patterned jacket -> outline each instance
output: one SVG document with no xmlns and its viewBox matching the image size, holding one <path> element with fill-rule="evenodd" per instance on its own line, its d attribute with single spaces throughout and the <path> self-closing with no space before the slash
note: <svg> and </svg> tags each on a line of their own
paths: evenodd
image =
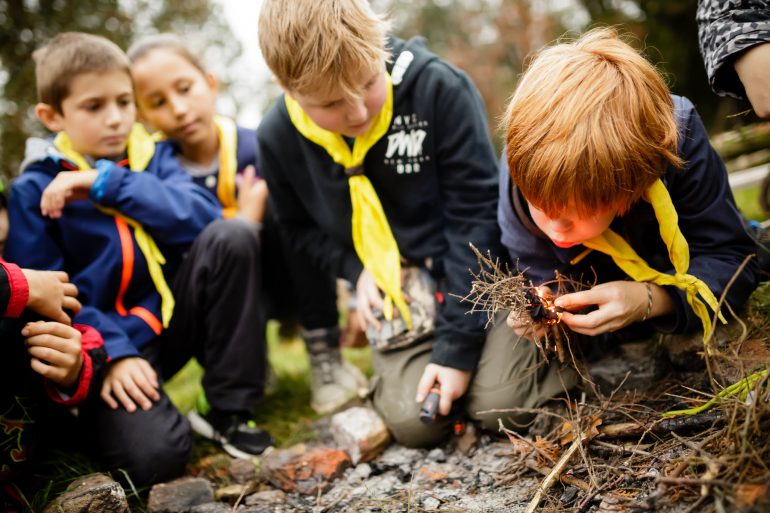
<svg viewBox="0 0 770 513">
<path fill-rule="evenodd" d="M 700 50 L 703 56 L 710 85 L 718 95 L 745 99 L 745 90 L 733 67 L 733 62 L 737 54 L 760 43 L 770 42 L 770 6 L 766 0 L 699 0 L 697 12 Z"/>
</svg>

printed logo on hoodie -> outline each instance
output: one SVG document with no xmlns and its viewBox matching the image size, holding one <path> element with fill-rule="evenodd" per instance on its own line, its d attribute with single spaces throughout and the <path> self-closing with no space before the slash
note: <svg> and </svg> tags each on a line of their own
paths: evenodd
<svg viewBox="0 0 770 513">
<path fill-rule="evenodd" d="M 430 160 L 429 156 L 423 154 L 423 143 L 427 134 L 428 122 L 417 118 L 417 114 L 394 116 L 390 132 L 387 136 L 388 143 L 385 155 L 384 163 L 395 167 L 397 174 L 410 174 L 420 172 L 422 163 Z"/>
</svg>

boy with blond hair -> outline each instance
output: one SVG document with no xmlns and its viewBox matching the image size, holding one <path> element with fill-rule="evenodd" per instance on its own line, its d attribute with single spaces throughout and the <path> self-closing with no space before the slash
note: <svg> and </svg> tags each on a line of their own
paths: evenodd
<svg viewBox="0 0 770 513">
<path fill-rule="evenodd" d="M 262 394 L 265 365 L 264 340 L 260 340 L 258 246 L 250 224 L 234 220 L 211 223 L 221 216 L 221 208 L 211 194 L 195 184 L 177 162 L 170 144 L 156 143 L 135 121 L 134 95 L 127 56 L 115 45 L 102 37 L 80 33 L 62 33 L 35 54 L 39 101 L 34 111 L 44 125 L 57 134 L 53 140 L 30 139 L 21 175 L 14 183 L 9 205 L 10 229 L 6 251 L 9 258 L 27 268 L 66 271 L 81 294 L 83 307 L 72 320 L 94 327 L 101 333 L 110 362 L 99 400 L 89 401 L 80 410 L 88 442 L 109 468 L 125 470 L 135 484 L 146 484 L 180 475 L 193 448 L 189 425 L 169 400 L 160 385 L 194 355 L 207 371 L 202 382 L 212 409 L 208 419 L 224 448 L 240 454 L 255 455 L 271 443 L 268 435 L 258 430 L 248 418 Z"/>
<path fill-rule="evenodd" d="M 417 38 L 407 42 L 387 35 L 388 23 L 372 11 L 366 0 L 265 0 L 260 17 L 259 36 L 264 58 L 285 93 L 266 115 L 258 131 L 262 167 L 281 222 L 291 242 L 311 260 L 355 285 L 360 320 L 367 325 L 370 342 L 374 344 L 371 395 L 373 404 L 399 442 L 413 447 L 437 443 L 448 433 L 450 408 L 464 396 L 464 409 L 487 428 L 497 429 L 497 414 L 479 411 L 519 406 L 534 407 L 569 386 L 575 377 L 546 364 L 540 367 L 535 347 L 514 344 L 513 334 L 500 322 L 486 335 L 482 316 L 469 316 L 457 297 L 466 295 L 470 280 L 468 270 L 477 265 L 467 243 L 496 252 L 500 238 L 496 220 L 496 164 L 487 129 L 482 99 L 467 76 L 426 50 L 424 40 Z M 431 425 L 419 422 L 420 404 L 434 384 L 441 386 L 440 421 Z"/>
<path fill-rule="evenodd" d="M 522 77 L 512 97 L 504 122 L 507 149 L 502 163 L 499 214 L 503 243 L 536 285 L 554 279 L 554 269 L 569 278 L 596 277 L 595 287 L 563 295 L 554 301 L 566 310 L 560 320 L 575 333 L 618 340 L 642 339 L 656 333 L 709 332 L 719 297 L 725 292 L 725 302 L 733 309 L 740 308 L 757 284 L 758 268 L 754 258 L 741 270 L 743 259 L 756 253 L 756 245 L 747 232 L 731 194 L 724 165 L 708 141 L 707 134 L 692 104 L 687 99 L 671 95 L 662 77 L 648 61 L 610 29 L 596 29 L 572 43 L 562 43 L 542 51 Z M 509 324 L 521 335 L 531 336 L 531 324 L 522 319 L 509 318 Z"/>
</svg>

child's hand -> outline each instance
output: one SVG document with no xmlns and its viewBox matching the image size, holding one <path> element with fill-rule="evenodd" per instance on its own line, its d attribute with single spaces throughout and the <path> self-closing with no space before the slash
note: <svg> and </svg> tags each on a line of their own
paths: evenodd
<svg viewBox="0 0 770 513">
<path fill-rule="evenodd" d="M 567 311 L 563 312 L 561 318 L 562 322 L 575 332 L 591 336 L 618 330 L 634 322 L 641 321 L 647 311 L 648 299 L 647 284 L 631 281 L 615 281 L 601 284 L 596 286 L 591 289 L 564 295 L 557 298 L 555 304 L 562 307 L 566 310 L 579 310 L 587 306 L 596 305 L 597 309 L 586 314 L 574 314 Z M 647 318 L 667 313 L 673 309 L 673 304 L 667 293 L 659 286 L 651 284 L 653 295 L 653 308 Z"/>
<path fill-rule="evenodd" d="M 140 357 L 126 357 L 112 364 L 105 378 L 100 395 L 105 402 L 113 409 L 118 409 L 118 401 L 129 412 L 135 412 L 137 402 L 144 411 L 151 409 L 153 401 L 157 401 L 161 398 L 158 391 L 159 385 L 156 373 L 148 361 Z"/>
<path fill-rule="evenodd" d="M 734 67 L 746 91 L 746 95 L 757 115 L 762 118 L 770 118 L 770 43 L 762 43 L 749 48 L 736 59 Z"/>
<path fill-rule="evenodd" d="M 244 218 L 253 223 L 262 223 L 264 216 L 268 195 L 269 195 L 266 183 L 261 177 L 256 176 L 256 171 L 253 165 L 249 165 L 245 169 L 239 180 L 238 189 L 238 205 L 239 215 Z"/>
<path fill-rule="evenodd" d="M 42 193 L 40 206 L 43 216 L 54 218 L 61 218 L 63 207 L 69 202 L 79 200 L 87 199 L 89 195 L 91 188 L 98 174 L 96 170 L 87 170 L 83 171 L 65 171 L 59 172 Z"/>
<path fill-rule="evenodd" d="M 531 340 L 539 340 L 545 337 L 547 333 L 552 327 L 539 322 L 535 322 L 526 310 L 522 312 L 517 312 L 511 311 L 506 320 L 507 325 L 520 337 L 525 337 Z M 549 287 L 545 286 L 541 286 L 537 288 L 541 296 L 549 299 L 553 298 L 553 293 Z"/>
<path fill-rule="evenodd" d="M 359 276 L 356 285 L 356 301 L 357 306 L 356 313 L 363 328 L 364 332 L 370 323 L 377 330 L 381 330 L 381 325 L 373 313 L 373 309 L 383 310 L 383 301 L 382 294 L 370 272 L 364 269 Z"/>
<path fill-rule="evenodd" d="M 54 382 L 62 388 L 69 388 L 75 384 L 82 368 L 81 333 L 77 330 L 67 325 L 57 322 L 49 322 L 39 321 L 32 323 L 28 323 L 22 330 L 28 352 L 31 357 L 31 368 L 40 375 Z"/>
<path fill-rule="evenodd" d="M 434 383 L 439 382 L 441 393 L 439 404 L 439 413 L 444 416 L 450 415 L 451 407 L 453 402 L 465 393 L 469 385 L 472 373 L 468 371 L 453 368 L 430 363 L 426 367 L 418 384 L 417 393 L 415 400 L 419 403 L 424 401 Z"/>
<path fill-rule="evenodd" d="M 80 311 L 81 305 L 76 298 L 78 292 L 76 286 L 70 282 L 67 273 L 60 271 L 41 271 L 26 269 L 21 269 L 27 280 L 29 289 L 28 308 L 49 319 L 69 325 L 71 322 L 70 318 L 64 310 L 69 310 L 75 313 Z"/>
</svg>

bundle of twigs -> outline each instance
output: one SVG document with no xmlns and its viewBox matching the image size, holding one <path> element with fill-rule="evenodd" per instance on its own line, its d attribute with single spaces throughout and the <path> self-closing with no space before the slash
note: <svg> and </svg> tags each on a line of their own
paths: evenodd
<svg viewBox="0 0 770 513">
<path fill-rule="evenodd" d="M 556 354 L 560 362 L 566 361 L 567 353 L 564 347 L 565 333 L 559 324 L 561 309 L 553 305 L 552 300 L 541 296 L 537 288 L 517 269 L 512 270 L 506 261 L 503 265 L 498 257 L 493 257 L 488 250 L 486 256 L 472 244 L 468 244 L 478 260 L 479 271 L 469 270 L 472 280 L 470 292 L 459 300 L 472 304 L 468 313 L 485 313 L 487 317 L 486 327 L 493 323 L 497 313 L 508 311 L 510 316 L 529 324 L 531 328 L 528 334 L 547 361 L 550 354 Z M 546 329 L 537 329 L 541 326 Z"/>
</svg>

